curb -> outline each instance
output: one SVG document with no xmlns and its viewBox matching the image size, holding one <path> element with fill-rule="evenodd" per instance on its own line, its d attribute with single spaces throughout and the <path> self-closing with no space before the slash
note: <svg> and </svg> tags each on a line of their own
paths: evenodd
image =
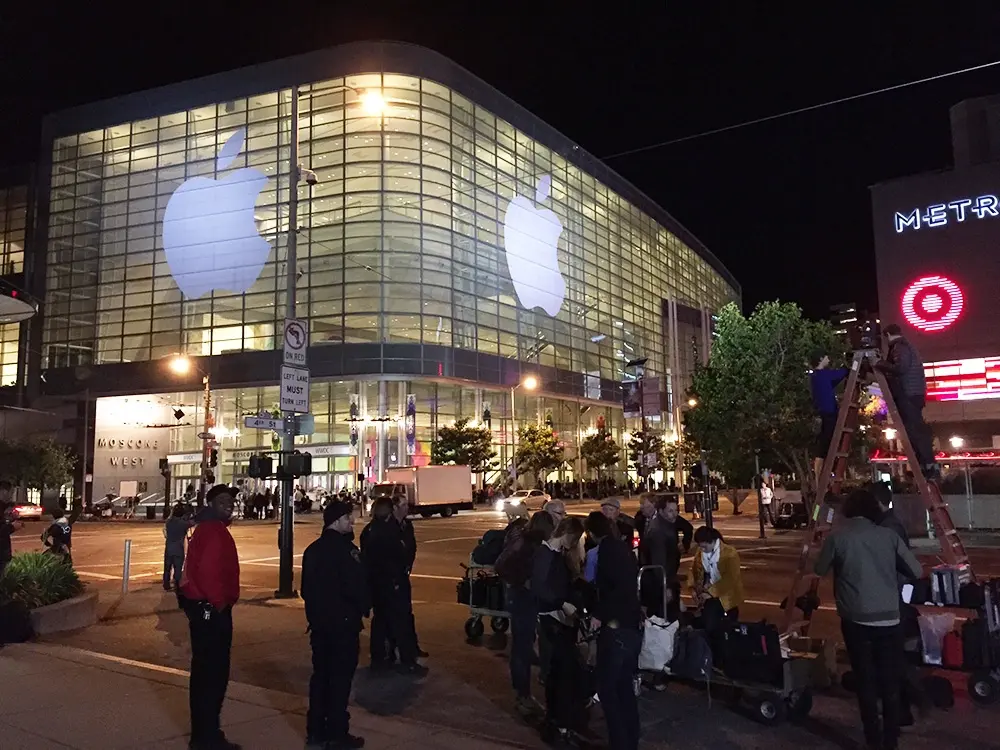
<svg viewBox="0 0 1000 750">
<path fill-rule="evenodd" d="M 12 647 L 103 670 L 175 687 L 187 689 L 188 671 L 154 664 L 75 647 L 47 643 L 30 642 L 12 645 Z M 266 708 L 274 708 L 280 704 L 280 712 L 305 716 L 308 697 L 250 684 L 231 681 L 228 686 L 227 699 Z M 490 742 L 499 747 L 533 750 L 544 746 L 540 740 L 538 744 L 527 744 L 486 734 L 475 733 L 445 725 L 426 722 L 402 716 L 388 716 L 367 711 L 359 706 L 354 706 L 365 712 L 365 717 L 377 722 L 397 722 L 405 726 L 418 727 L 433 733 L 444 732 L 466 738 Z M 268 695 L 272 700 L 263 697 Z"/>
</svg>

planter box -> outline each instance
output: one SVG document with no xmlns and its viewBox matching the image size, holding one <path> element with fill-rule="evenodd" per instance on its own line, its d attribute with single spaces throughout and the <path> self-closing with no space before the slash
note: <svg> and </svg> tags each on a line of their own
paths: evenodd
<svg viewBox="0 0 1000 750">
<path fill-rule="evenodd" d="M 30 612 L 33 631 L 37 635 L 43 635 L 87 627 L 97 622 L 97 608 L 98 596 L 97 592 L 88 593 L 54 604 L 34 609 Z"/>
</svg>

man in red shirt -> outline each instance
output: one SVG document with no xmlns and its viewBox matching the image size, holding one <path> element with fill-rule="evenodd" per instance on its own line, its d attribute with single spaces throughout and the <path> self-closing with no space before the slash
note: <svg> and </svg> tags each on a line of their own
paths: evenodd
<svg viewBox="0 0 1000 750">
<path fill-rule="evenodd" d="M 220 717 L 229 679 L 233 627 L 232 608 L 239 599 L 239 562 L 235 543 L 228 529 L 235 502 L 234 491 L 226 485 L 215 485 L 206 496 L 207 506 L 195 520 L 197 524 L 189 543 L 180 590 L 182 605 L 189 619 L 192 655 L 189 692 L 192 750 L 239 750 L 240 746 L 227 740 L 220 727 Z"/>
</svg>

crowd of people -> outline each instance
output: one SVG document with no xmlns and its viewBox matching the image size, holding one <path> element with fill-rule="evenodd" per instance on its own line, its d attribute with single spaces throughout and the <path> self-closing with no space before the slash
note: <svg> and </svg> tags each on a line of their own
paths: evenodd
<svg viewBox="0 0 1000 750">
<path fill-rule="evenodd" d="M 512 520 L 494 569 L 506 585 L 511 624 L 510 677 L 518 711 L 528 719 L 541 721 L 543 740 L 556 744 L 571 744 L 588 736 L 586 707 L 596 699 L 602 707 L 611 749 L 634 750 L 640 741 L 638 706 L 634 686 L 646 617 L 655 614 L 671 622 L 686 617 L 684 622 L 703 627 L 702 612 L 718 609 L 717 626 L 737 616 L 743 597 L 738 555 L 715 530 L 705 527 L 696 530 L 679 514 L 676 495 L 645 494 L 635 519 L 622 514 L 618 498 L 608 498 L 585 518 L 567 516 L 563 501 L 552 500 L 529 518 Z M 692 590 L 697 606 L 688 611 L 681 601 L 680 559 L 693 542 L 697 545 Z M 532 697 L 532 665 L 537 662 L 545 689 L 544 705 Z M 587 638 L 594 644 L 592 659 L 586 660 L 580 643 Z M 647 571 L 649 579 L 636 586 L 640 566 L 658 566 Z M 639 532 L 638 557 L 633 551 L 633 537 Z"/>
<path fill-rule="evenodd" d="M 405 501 L 380 498 L 373 505 L 371 519 L 360 535 L 360 548 L 354 544 L 354 503 L 332 498 L 323 509 L 323 532 L 303 553 L 301 586 L 312 651 L 313 674 L 310 681 L 306 748 L 322 750 L 363 747 L 364 739 L 351 733 L 347 708 L 353 677 L 358 663 L 363 620 L 370 617 L 370 657 L 375 673 L 392 671 L 418 678 L 427 674 L 427 667 L 417 661 L 429 655 L 420 648 L 413 615 L 410 577 L 418 546 Z M 235 542 L 229 530 L 236 504 L 237 489 L 218 484 L 206 493 L 206 506 L 190 520 L 185 517 L 185 507 L 179 504 L 165 525 L 166 549 L 164 588 L 176 587 L 179 604 L 189 620 L 192 656 L 190 676 L 191 748 L 232 749 L 239 747 L 227 740 L 220 727 L 220 714 L 228 683 L 233 629 L 232 612 L 240 594 L 240 570 Z"/>
</svg>

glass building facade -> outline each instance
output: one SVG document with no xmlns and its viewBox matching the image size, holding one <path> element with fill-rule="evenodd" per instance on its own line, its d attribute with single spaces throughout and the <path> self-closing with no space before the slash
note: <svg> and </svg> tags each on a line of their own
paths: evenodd
<svg viewBox="0 0 1000 750">
<path fill-rule="evenodd" d="M 292 146 L 297 140 L 298 162 L 317 179 L 298 183 L 297 315 L 309 321 L 312 406 L 317 428 L 312 443 L 351 443 L 350 407 L 382 420 L 379 431 L 395 431 L 408 394 L 417 396 L 417 443 L 428 446 L 437 424 L 464 416 L 480 420 L 486 405 L 495 423 L 510 424 L 511 389 L 526 372 L 540 375 L 540 393 L 514 392 L 516 418 L 552 418 L 571 447 L 600 415 L 619 433 L 625 430 L 618 385 L 630 360 L 646 358 L 646 375 L 660 378 L 663 428 L 673 427 L 673 394 L 684 390 L 694 364 L 707 354 L 711 314 L 741 294 L 730 274 L 690 234 L 625 181 L 461 68 L 419 47 L 359 44 L 271 64 L 267 76 L 239 70 L 213 79 L 213 85 L 181 84 L 155 95 L 62 114 L 48 122 L 46 137 L 51 146 L 42 181 L 47 198 L 37 262 L 30 275 L 46 304 L 33 332 L 50 394 L 80 389 L 81 369 L 97 392 L 177 391 L 159 362 L 176 353 L 229 362 L 213 375 L 221 421 L 237 428 L 241 415 L 272 408 L 277 401 L 275 349 L 280 349 L 285 306 Z M 250 169 L 264 176 L 252 207 L 252 229 L 268 243 L 267 258 L 246 289 L 216 288 L 198 296 L 183 294 L 178 249 L 165 247 L 168 204 L 192 180 L 238 180 Z M 554 258 L 544 258 L 546 243 L 537 236 L 515 248 L 517 234 L 558 223 Z M 405 463 L 420 451 L 398 439 L 399 450 L 379 464 Z M 514 202 L 542 224 L 504 224 Z M 241 273 L 256 261 L 245 253 L 212 272 Z M 177 428 L 171 451 L 192 450 L 195 431 Z M 199 209 L 216 229 L 229 219 L 206 199 Z M 4 263 L 16 261 L 0 218 Z M 496 431 L 504 452 L 511 441 L 508 425 Z M 258 439 L 233 435 L 233 451 Z M 369 461 L 359 439 L 354 435 L 357 462 Z M 175 400 L 198 405 L 195 388 Z M 291 128 L 294 96 L 298 101 L 298 133 Z M 399 435 L 380 436 L 381 453 Z M 96 372 L 117 373 L 101 387 Z M 207 239 L 195 252 L 213 252 Z M 361 470 L 341 462 L 345 474 Z"/>
</svg>

